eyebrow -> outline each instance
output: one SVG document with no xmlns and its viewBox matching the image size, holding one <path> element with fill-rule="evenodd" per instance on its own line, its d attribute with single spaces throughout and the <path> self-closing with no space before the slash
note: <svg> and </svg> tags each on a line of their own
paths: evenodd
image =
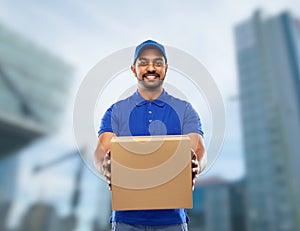
<svg viewBox="0 0 300 231">
<path fill-rule="evenodd" d="M 160 60 L 164 61 L 165 60 L 161 57 L 157 57 L 159 58 L 155 58 L 152 60 Z M 137 59 L 140 60 L 151 60 L 143 57 L 141 57 Z"/>
</svg>

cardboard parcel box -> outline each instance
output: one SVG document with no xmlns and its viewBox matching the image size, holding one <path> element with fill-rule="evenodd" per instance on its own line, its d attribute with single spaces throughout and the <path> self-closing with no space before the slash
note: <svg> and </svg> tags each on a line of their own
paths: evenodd
<svg viewBox="0 0 300 231">
<path fill-rule="evenodd" d="M 192 185 L 190 141 L 189 136 L 146 136 L 114 137 L 111 142 L 111 166 L 112 210 L 130 210 L 153 209 L 190 208 L 192 208 Z"/>
</svg>

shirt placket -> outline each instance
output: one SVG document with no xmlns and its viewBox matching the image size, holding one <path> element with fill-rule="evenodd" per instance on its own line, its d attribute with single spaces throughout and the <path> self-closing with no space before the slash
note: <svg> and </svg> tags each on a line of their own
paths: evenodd
<svg viewBox="0 0 300 231">
<path fill-rule="evenodd" d="M 153 109 L 152 111 L 153 107 L 153 105 L 150 101 L 150 103 L 148 103 L 147 108 L 147 120 L 149 121 L 147 121 L 149 125 L 150 125 L 150 124 L 153 120 Z"/>
</svg>

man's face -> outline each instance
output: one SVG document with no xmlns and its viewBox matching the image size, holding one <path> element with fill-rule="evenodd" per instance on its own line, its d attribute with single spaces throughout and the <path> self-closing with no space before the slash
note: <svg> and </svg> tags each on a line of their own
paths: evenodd
<svg viewBox="0 0 300 231">
<path fill-rule="evenodd" d="M 147 49 L 143 51 L 142 51 L 138 58 L 137 59 L 135 65 L 131 65 L 131 69 L 136 77 L 137 77 L 139 85 L 144 88 L 149 90 L 153 90 L 157 89 L 161 87 L 167 71 L 168 66 L 165 62 L 165 60 L 162 54 L 159 50 L 155 49 Z"/>
</svg>

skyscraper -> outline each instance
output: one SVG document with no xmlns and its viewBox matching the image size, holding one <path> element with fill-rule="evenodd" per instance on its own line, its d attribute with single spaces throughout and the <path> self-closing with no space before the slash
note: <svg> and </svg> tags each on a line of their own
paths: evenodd
<svg viewBox="0 0 300 231">
<path fill-rule="evenodd" d="M 61 124 L 59 123 L 61 114 L 67 103 L 68 95 L 68 91 L 72 77 L 72 68 L 60 58 L 50 53 L 24 37 L 12 31 L 0 24 L 0 159 L 4 156 L 9 154 L 23 147 L 36 138 L 49 133 L 53 133 Z"/>
<path fill-rule="evenodd" d="M 52 54 L 20 35 L 14 32 L 0 24 L 0 207 L 5 209 L 5 218 L 9 210 L 10 205 L 13 201 L 15 194 L 17 181 L 18 156 L 15 155 L 17 151 L 24 147 L 34 140 L 40 137 L 55 132 L 60 125 L 61 115 L 65 107 L 67 101 L 68 91 L 72 77 L 72 67 L 60 58 Z M 4 219 L 0 219 L 0 230 L 4 230 L 7 221 Z"/>
<path fill-rule="evenodd" d="M 37 202 L 28 208 L 22 219 L 19 229 L 21 231 L 38 231 L 42 230 L 49 231 L 55 231 L 59 230 L 59 225 L 60 220 L 54 207 L 51 205 L 46 204 L 42 202 Z"/>
<path fill-rule="evenodd" d="M 300 230 L 300 177 L 300 154 L 299 150 L 300 134 L 300 56 L 300 24 L 288 12 L 284 12 L 279 15 L 267 18 L 263 17 L 260 11 L 256 11 L 251 18 L 237 25 L 235 29 L 236 49 L 238 68 L 240 98 L 247 177 L 247 193 L 248 201 L 247 222 L 248 230 L 255 231 L 266 231 L 270 230 L 279 231 L 291 231 Z"/>
<path fill-rule="evenodd" d="M 208 178 L 200 179 L 196 182 L 193 194 L 193 210 L 188 210 L 188 214 L 191 219 L 189 226 L 189 230 L 194 231 L 217 231 L 221 230 L 236 231 L 245 231 L 245 183 L 244 179 L 234 182 L 230 182 L 218 177 L 210 177 Z"/>
<path fill-rule="evenodd" d="M 13 191 L 16 174 L 16 172 L 12 170 L 17 168 L 17 158 L 8 156 L 37 138 L 49 133 L 53 133 L 60 125 L 59 121 L 67 101 L 68 91 L 72 75 L 72 68 L 58 57 L 52 54 L 20 35 L 12 31 L 0 24 L 0 174 L 0 194 L 6 199 L 13 196 Z"/>
</svg>

